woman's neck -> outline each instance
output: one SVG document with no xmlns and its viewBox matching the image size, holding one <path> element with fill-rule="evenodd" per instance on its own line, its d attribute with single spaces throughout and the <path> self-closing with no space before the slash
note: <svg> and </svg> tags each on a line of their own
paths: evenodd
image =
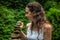
<svg viewBox="0 0 60 40">
<path fill-rule="evenodd" d="M 31 24 L 33 22 L 34 24 L 35 25 L 36 25 L 36 21 L 31 21 L 30 20 Z"/>
</svg>

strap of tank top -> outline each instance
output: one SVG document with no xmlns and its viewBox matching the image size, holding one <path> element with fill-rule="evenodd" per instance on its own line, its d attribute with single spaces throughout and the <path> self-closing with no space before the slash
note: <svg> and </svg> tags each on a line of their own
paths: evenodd
<svg viewBox="0 0 60 40">
<path fill-rule="evenodd" d="M 38 38 L 40 34 L 40 32 L 42 32 L 43 27 L 39 32 L 37 38 L 39 40 L 39 38 Z"/>
</svg>

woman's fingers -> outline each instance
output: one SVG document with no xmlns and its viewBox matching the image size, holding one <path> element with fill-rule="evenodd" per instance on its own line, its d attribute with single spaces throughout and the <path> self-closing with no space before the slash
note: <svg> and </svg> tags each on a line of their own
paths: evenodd
<svg viewBox="0 0 60 40">
<path fill-rule="evenodd" d="M 19 21 L 15 24 L 21 28 L 23 27 L 23 22 Z"/>
</svg>

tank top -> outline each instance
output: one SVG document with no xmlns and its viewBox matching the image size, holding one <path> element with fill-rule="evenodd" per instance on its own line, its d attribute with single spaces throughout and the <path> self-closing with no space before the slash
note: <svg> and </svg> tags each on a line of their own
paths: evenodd
<svg viewBox="0 0 60 40">
<path fill-rule="evenodd" d="M 29 26 L 27 29 L 27 39 L 30 40 L 43 40 L 43 30 L 41 28 L 39 31 L 39 35 L 38 32 L 33 30 L 31 34 L 31 30 Z M 32 24 L 30 23 L 26 25 L 30 26 Z"/>
</svg>

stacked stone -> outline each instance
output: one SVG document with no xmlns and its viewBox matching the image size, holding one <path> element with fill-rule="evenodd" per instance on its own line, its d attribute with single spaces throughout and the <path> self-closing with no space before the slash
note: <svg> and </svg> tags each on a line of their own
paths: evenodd
<svg viewBox="0 0 60 40">
<path fill-rule="evenodd" d="M 20 34 L 21 29 L 22 30 L 20 26 L 21 26 L 20 22 L 17 22 L 15 26 L 14 31 L 11 36 L 12 39 L 19 39 L 20 40 L 21 39 Z"/>
</svg>

